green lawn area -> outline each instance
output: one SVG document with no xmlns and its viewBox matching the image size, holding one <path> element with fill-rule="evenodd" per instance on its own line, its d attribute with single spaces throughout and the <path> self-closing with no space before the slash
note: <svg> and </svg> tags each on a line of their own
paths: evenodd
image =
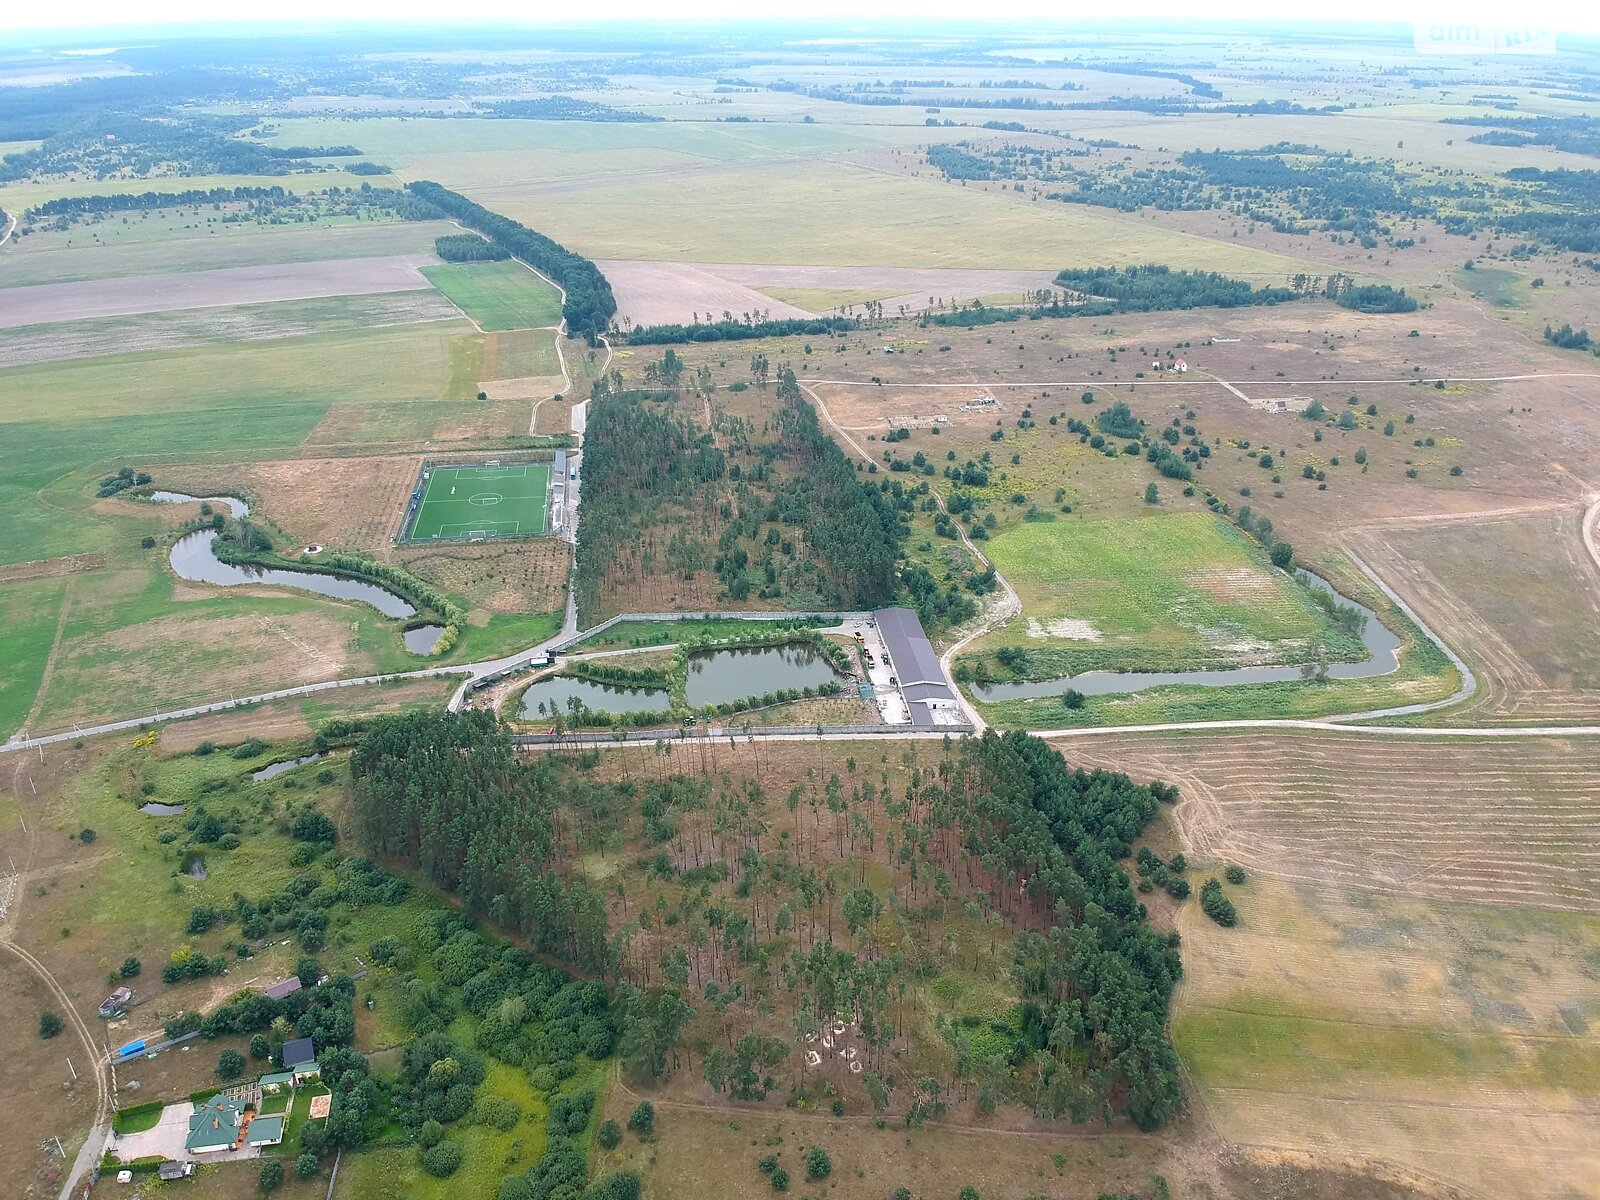
<svg viewBox="0 0 1600 1200">
<path fill-rule="evenodd" d="M 424 268 L 423 273 L 434 285 L 487 332 L 559 325 L 561 318 L 561 300 L 559 291 L 533 271 L 517 262 L 509 261 L 447 264 Z"/>
<path fill-rule="evenodd" d="M 114 1116 L 113 1125 L 117 1134 L 124 1135 L 142 1132 L 152 1129 L 158 1124 L 165 1106 L 164 1102 L 156 1101 L 118 1110 Z"/>
<path fill-rule="evenodd" d="M 0 741 L 16 732 L 27 714 L 39 687 L 52 645 L 61 601 L 67 582 L 61 578 L 29 581 L 0 586 L 0 680 Z"/>
<path fill-rule="evenodd" d="M 293 1156 L 299 1154 L 301 1132 L 308 1122 L 310 1105 L 315 1096 L 329 1094 L 329 1089 L 317 1083 L 303 1084 L 295 1090 L 290 1107 L 283 1140 L 278 1146 L 272 1148 L 272 1152 Z"/>
<path fill-rule="evenodd" d="M 259 1111 L 261 1115 L 276 1115 L 286 1113 L 289 1107 L 291 1098 L 291 1093 L 287 1091 L 281 1091 L 275 1094 L 264 1095 Z"/>
<path fill-rule="evenodd" d="M 1310 640 L 1329 638 L 1329 623 L 1303 586 L 1269 564 L 1261 547 L 1208 513 L 1181 513 L 1122 519 L 1060 521 L 1019 525 L 995 537 L 988 550 L 997 568 L 1015 585 L 1022 600 L 1022 615 L 980 642 L 983 651 L 1011 645 L 1044 652 L 1038 667 L 1059 674 L 1090 669 L 1176 669 L 1268 661 L 1302 661 L 1309 657 Z M 1340 647 L 1360 658 L 1360 647 Z"/>
</svg>

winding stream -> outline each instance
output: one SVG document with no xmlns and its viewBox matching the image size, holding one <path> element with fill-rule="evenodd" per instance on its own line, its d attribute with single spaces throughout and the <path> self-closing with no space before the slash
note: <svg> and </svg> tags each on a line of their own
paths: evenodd
<svg viewBox="0 0 1600 1200">
<path fill-rule="evenodd" d="M 414 616 L 417 610 L 405 599 L 377 585 L 320 572 L 233 565 L 219 561 L 212 548 L 218 533 L 210 528 L 185 535 L 173 547 L 170 557 L 172 568 L 182 579 L 227 587 L 260 584 L 282 586 L 337 599 L 361 601 L 371 606 L 387 617 L 404 618 Z"/>
<path fill-rule="evenodd" d="M 977 699 L 987 702 L 1057 696 L 1070 687 L 1085 695 L 1126 694 L 1160 686 L 1181 685 L 1212 687 L 1295 681 L 1305 678 L 1299 665 L 1184 671 L 1120 672 L 1098 670 L 1047 680 L 970 685 Z M 1371 609 L 1339 593 L 1331 584 L 1312 573 L 1301 569 L 1297 573 L 1303 582 L 1331 594 L 1339 604 L 1356 609 L 1366 620 L 1361 636 L 1368 655 L 1363 661 L 1327 664 L 1328 679 L 1361 679 L 1386 674 L 1398 669 L 1401 638 L 1382 624 Z"/>
</svg>

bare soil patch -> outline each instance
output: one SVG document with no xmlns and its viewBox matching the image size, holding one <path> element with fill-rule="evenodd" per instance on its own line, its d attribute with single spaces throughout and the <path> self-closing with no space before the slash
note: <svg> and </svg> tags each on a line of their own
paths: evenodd
<svg viewBox="0 0 1600 1200">
<path fill-rule="evenodd" d="M 176 481 L 193 494 L 221 487 L 242 492 L 252 500 L 256 510 L 293 535 L 307 542 L 377 552 L 389 549 L 404 511 L 405 502 L 421 468 L 421 456 L 394 455 L 357 458 L 303 458 L 205 468 L 176 466 L 153 469 L 151 473 L 162 482 Z"/>
<path fill-rule="evenodd" d="M 98 553 L 86 553 L 43 560 L 0 566 L 0 583 L 75 575 L 102 569 L 106 564 L 106 555 Z"/>
<path fill-rule="evenodd" d="M 719 319 L 725 310 L 737 317 L 756 308 L 775 319 L 810 315 L 806 310 L 773 297 L 771 289 L 823 292 L 854 292 L 880 299 L 887 313 L 920 311 L 939 299 L 953 304 L 983 296 L 1024 292 L 1052 286 L 1054 271 L 956 269 L 855 266 L 820 267 L 783 265 L 687 263 L 644 260 L 612 260 L 599 263 L 617 294 L 620 314 L 638 325 L 691 321 L 697 312 L 701 319 Z"/>
<path fill-rule="evenodd" d="M 140 695 L 144 709 L 169 709 L 230 693 L 241 694 L 366 672 L 371 660 L 355 646 L 353 624 L 321 611 L 270 615 L 200 616 L 186 614 L 160 618 L 102 634 L 73 638 L 58 651 L 58 671 L 80 683 L 69 695 L 58 686 L 46 700 L 39 722 L 40 730 L 92 724 L 125 713 L 127 695 Z"/>
<path fill-rule="evenodd" d="M 597 264 L 611 283 L 618 302 L 618 317 L 637 326 L 691 321 L 696 313 L 703 319 L 720 320 L 725 311 L 737 318 L 754 310 L 769 314 L 772 319 L 804 317 L 810 314 L 723 275 L 718 267 L 685 263 L 638 260 L 611 260 Z"/>
<path fill-rule="evenodd" d="M 430 254 L 410 254 L 225 269 L 129 279 L 112 279 L 0 289 L 0 329 L 93 318 L 326 297 L 426 289 L 432 286 L 417 269 L 438 261 Z"/>
<path fill-rule="evenodd" d="M 280 741 L 309 737 L 314 731 L 307 709 L 369 714 L 395 711 L 421 703 L 443 702 L 459 683 L 455 678 L 438 679 L 417 679 L 388 684 L 346 688 L 304 698 L 279 701 L 244 712 L 235 711 L 210 714 L 162 727 L 157 746 L 164 755 L 187 754 L 203 741 L 227 746 L 252 738 Z"/>
<path fill-rule="evenodd" d="M 406 546 L 396 548 L 394 558 L 415 574 L 447 590 L 471 597 L 476 605 L 495 613 L 550 612 L 563 606 L 571 546 L 560 538 L 542 538 L 523 541 L 442 547 Z"/>
<path fill-rule="evenodd" d="M 0 949 L 0 1038 L 8 1050 L 0 1059 L 0 1103 L 11 1116 L 0 1128 L 0 1170 L 9 1181 L 7 1192 L 21 1200 L 37 1200 L 56 1196 L 71 1161 L 58 1156 L 52 1139 L 59 1137 L 69 1156 L 75 1152 L 80 1130 L 86 1130 L 94 1112 L 96 1092 L 79 1038 L 68 1028 L 48 1042 L 38 1036 L 39 1014 L 48 1009 L 65 1018 L 59 1002 L 24 962 L 7 949 Z M 82 1079 L 74 1085 L 67 1068 L 69 1058 L 78 1069 Z"/>
</svg>

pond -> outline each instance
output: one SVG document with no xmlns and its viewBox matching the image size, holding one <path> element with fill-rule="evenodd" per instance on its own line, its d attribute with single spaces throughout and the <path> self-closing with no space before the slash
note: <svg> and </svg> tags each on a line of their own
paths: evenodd
<svg viewBox="0 0 1600 1200">
<path fill-rule="evenodd" d="M 522 705 L 516 714 L 529 722 L 546 720 L 557 712 L 568 712 L 567 702 L 575 696 L 581 704 L 592 712 L 619 714 L 623 712 L 667 712 L 672 706 L 672 694 L 664 688 L 627 688 L 616 683 L 600 683 L 567 675 L 553 675 L 533 684 L 522 695 Z"/>
<path fill-rule="evenodd" d="M 547 719 L 557 711 L 567 713 L 569 699 L 576 697 L 584 707 L 592 712 L 615 714 L 635 712 L 666 713 L 670 710 L 671 698 L 667 689 L 630 687 L 596 682 L 568 676 L 555 676 L 534 683 L 524 692 L 519 712 L 520 719 L 535 721 Z"/>
<path fill-rule="evenodd" d="M 154 816 L 162 816 L 181 815 L 185 810 L 185 805 L 156 802 L 148 802 L 139 806 L 139 812 Z"/>
<path fill-rule="evenodd" d="M 1304 677 L 1300 666 L 1290 665 L 1190 671 L 1136 672 L 1087 671 L 1079 675 L 1048 680 L 971 685 L 975 696 L 986 702 L 1058 696 L 1070 687 L 1087 696 L 1131 693 L 1166 685 L 1221 687 L 1300 680 Z M 1401 638 L 1382 624 L 1372 610 L 1338 593 L 1330 583 L 1303 569 L 1297 573 L 1304 584 L 1331 594 L 1341 605 L 1356 609 L 1366 621 L 1361 636 L 1368 655 L 1363 661 L 1328 664 L 1328 679 L 1360 679 L 1385 674 L 1398 669 Z"/>
<path fill-rule="evenodd" d="M 811 646 L 799 642 L 777 646 L 696 651 L 689 653 L 686 695 L 690 707 L 697 708 L 760 697 L 768 693 L 792 689 L 816 688 L 838 678 L 828 659 Z"/>
<path fill-rule="evenodd" d="M 297 758 L 271 763 L 251 773 L 252 780 L 259 781 L 267 780 L 297 767 L 311 763 L 327 757 L 327 753 L 314 753 Z"/>
<path fill-rule="evenodd" d="M 248 502 L 241 498 L 230 496 L 218 496 L 202 497 L 166 490 L 156 490 L 148 494 L 148 499 L 154 502 L 174 504 L 208 502 L 214 507 L 225 507 L 234 517 L 241 518 L 247 515 L 250 510 Z"/>
<path fill-rule="evenodd" d="M 406 628 L 402 634 L 405 646 L 409 651 L 421 655 L 427 655 L 432 651 L 444 630 L 444 626 L 434 623 L 429 623 Z"/>
<path fill-rule="evenodd" d="M 206 529 L 185 536 L 174 545 L 170 557 L 172 568 L 183 579 L 226 587 L 256 584 L 276 585 L 338 599 L 359 601 L 370 605 L 387 617 L 402 618 L 414 616 L 417 611 L 408 601 L 378 585 L 319 572 L 232 565 L 220 561 L 212 550 L 217 531 Z"/>
</svg>

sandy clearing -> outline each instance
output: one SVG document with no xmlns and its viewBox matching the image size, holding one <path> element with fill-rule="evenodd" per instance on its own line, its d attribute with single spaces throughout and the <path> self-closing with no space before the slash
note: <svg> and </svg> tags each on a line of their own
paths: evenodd
<svg viewBox="0 0 1600 1200">
<path fill-rule="evenodd" d="M 768 314 L 772 319 L 804 317 L 812 314 L 718 274 L 718 268 L 685 263 L 641 260 L 612 260 L 598 264 L 612 286 L 618 302 L 618 316 L 639 325 L 692 321 L 694 313 L 718 315 L 727 310 L 736 316 L 756 309 Z"/>
<path fill-rule="evenodd" d="M 101 280 L 0 289 L 0 329 L 93 318 L 339 296 L 428 289 L 432 286 L 418 269 L 439 261 L 431 254 L 408 254 L 226 269 L 178 274 Z"/>
<path fill-rule="evenodd" d="M 754 287 L 813 288 L 848 290 L 882 290 L 884 310 L 895 313 L 902 304 L 911 312 L 928 308 L 929 298 L 960 301 L 990 295 L 1036 290 L 1053 286 L 1055 272 L 1047 270 L 927 268 L 853 266 L 823 267 L 734 265 L 712 265 L 703 268 L 735 282 Z"/>
<path fill-rule="evenodd" d="M 617 295 L 620 314 L 640 324 L 691 320 L 694 312 L 719 314 L 725 309 L 736 314 L 759 307 L 776 318 L 809 315 L 803 310 L 772 298 L 760 289 L 771 288 L 877 292 L 887 311 L 927 309 L 930 300 L 962 301 L 982 296 L 1029 291 L 1051 286 L 1055 272 L 1044 270 L 973 269 L 686 263 L 648 260 L 610 260 L 599 263 Z"/>
</svg>

